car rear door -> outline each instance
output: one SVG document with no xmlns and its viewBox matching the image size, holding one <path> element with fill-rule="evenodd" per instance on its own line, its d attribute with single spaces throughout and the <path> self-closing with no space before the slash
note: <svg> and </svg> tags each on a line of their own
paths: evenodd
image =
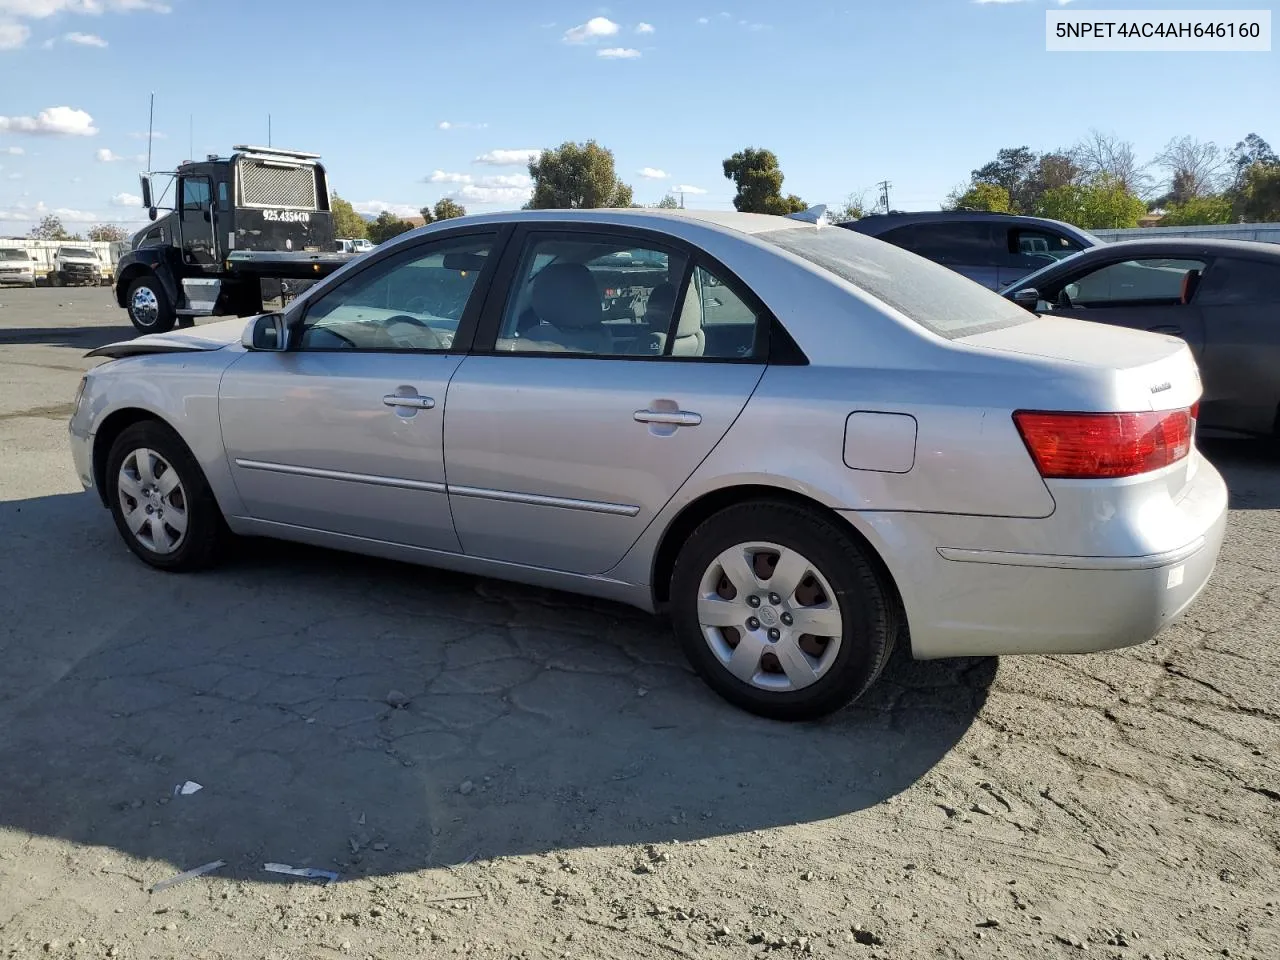
<svg viewBox="0 0 1280 960">
<path fill-rule="evenodd" d="M 427 239 L 372 262 L 307 303 L 288 352 L 247 352 L 228 369 L 219 388 L 219 413 L 230 469 L 249 517 L 262 522 L 396 544 L 456 552 L 458 548 L 446 492 L 443 447 L 443 419 L 448 383 L 464 357 L 497 256 L 498 232 L 492 228 L 474 228 Z"/>
<path fill-rule="evenodd" d="M 469 555 L 584 574 L 601 574 L 612 568 L 720 440 L 742 410 L 763 373 L 766 314 L 742 284 L 711 261 L 656 234 L 611 227 L 580 229 L 550 225 L 524 228 L 512 242 L 486 309 L 474 352 L 462 364 L 450 383 L 445 424 L 445 449 L 451 509 L 463 550 Z M 643 324 L 604 322 L 615 304 L 605 296 L 609 265 L 624 251 L 655 268 L 631 281 Z"/>
<path fill-rule="evenodd" d="M 1196 299 L 1204 317 L 1205 345 L 1202 373 L 1206 385 L 1200 420 L 1206 425 L 1267 435 L 1280 431 L 1280 259 L 1256 260 L 1220 257 L 1210 266 Z"/>
</svg>

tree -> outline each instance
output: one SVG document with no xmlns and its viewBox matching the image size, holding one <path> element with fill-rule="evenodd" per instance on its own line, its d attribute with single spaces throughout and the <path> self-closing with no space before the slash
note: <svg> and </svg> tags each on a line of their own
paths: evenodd
<svg viewBox="0 0 1280 960">
<path fill-rule="evenodd" d="M 99 224 L 90 228 L 87 232 L 87 236 L 90 241 L 118 242 L 128 239 L 128 234 L 122 227 L 112 224 Z"/>
<path fill-rule="evenodd" d="M 1240 188 L 1236 196 L 1236 213 L 1247 222 L 1271 222 L 1280 221 L 1280 163 L 1269 163 L 1257 161 L 1244 172 Z"/>
<path fill-rule="evenodd" d="M 1266 166 L 1280 166 L 1280 159 L 1265 140 L 1255 133 L 1250 133 L 1246 138 L 1235 145 L 1229 157 L 1229 163 L 1234 172 L 1234 184 L 1238 187 L 1242 185 L 1246 172 L 1257 163 Z"/>
<path fill-rule="evenodd" d="M 1169 176 L 1169 191 L 1164 200 L 1168 204 L 1182 205 L 1195 198 L 1208 197 L 1220 188 L 1223 170 L 1228 161 L 1216 144 L 1208 141 L 1199 141 L 1189 136 L 1171 139 L 1154 161 L 1155 165 L 1167 171 Z"/>
<path fill-rule="evenodd" d="M 369 235 L 366 222 L 354 209 L 350 202 L 342 198 L 336 192 L 331 194 L 330 203 L 335 233 L 338 238 L 356 239 L 365 238 Z"/>
<path fill-rule="evenodd" d="M 438 221 L 443 220 L 466 216 L 466 208 L 449 197 L 444 197 L 436 203 L 433 211 L 434 219 Z"/>
<path fill-rule="evenodd" d="M 1039 157 L 1025 145 L 1014 148 L 1005 148 L 998 151 L 996 159 L 973 171 L 971 175 L 972 186 L 989 185 L 1003 189 L 1012 211 L 1015 205 L 1019 209 L 1029 209 L 1032 201 L 1027 195 L 1027 189 L 1038 163 Z"/>
<path fill-rule="evenodd" d="M 50 214 L 43 217 L 38 225 L 31 229 L 29 236 L 34 239 L 62 241 L 75 239 L 65 228 L 61 220 L 56 216 Z"/>
<path fill-rule="evenodd" d="M 1174 203 L 1168 206 L 1159 226 L 1178 226 L 1220 224 L 1232 223 L 1233 215 L 1231 199 L 1223 194 L 1211 196 L 1193 196 L 1181 203 Z"/>
<path fill-rule="evenodd" d="M 734 181 L 737 191 L 733 202 L 737 211 L 782 215 L 806 210 L 806 203 L 794 194 L 782 196 L 781 190 L 784 177 L 775 154 L 766 149 L 750 147 L 736 153 L 723 162 L 724 177 Z"/>
<path fill-rule="evenodd" d="M 1136 227 L 1140 218 L 1146 213 L 1146 204 L 1120 181 L 1106 174 L 1100 174 L 1086 184 L 1071 184 L 1046 191 L 1037 205 L 1035 215 L 1064 221 L 1085 229 Z"/>
<path fill-rule="evenodd" d="M 679 203 L 674 195 L 667 193 L 663 197 L 655 206 L 660 209 L 675 209 L 679 208 Z"/>
<path fill-rule="evenodd" d="M 528 172 L 534 183 L 534 192 L 525 209 L 542 209 L 628 207 L 633 203 L 632 188 L 617 179 L 613 153 L 592 139 L 584 143 L 564 142 L 557 148 L 545 150 L 528 164 Z"/>
<path fill-rule="evenodd" d="M 408 231 L 414 229 L 414 224 L 401 219 L 389 211 L 384 211 L 371 223 L 367 224 L 368 236 L 375 244 L 379 244 Z"/>
<path fill-rule="evenodd" d="M 957 195 L 953 193 L 948 199 L 947 209 L 968 210 L 1007 213 L 1013 212 L 1010 195 L 1004 187 L 990 182 L 980 182 L 975 184 L 962 194 Z"/>
<path fill-rule="evenodd" d="M 1151 178 L 1146 172 L 1145 166 L 1137 162 L 1132 143 L 1123 141 L 1112 135 L 1103 133 L 1095 129 L 1090 131 L 1089 136 L 1074 146 L 1069 156 L 1085 176 L 1091 179 L 1106 176 L 1132 195 L 1143 195 L 1149 189 Z"/>
<path fill-rule="evenodd" d="M 430 205 L 420 208 L 419 212 L 424 221 L 424 225 L 432 223 L 436 219 L 433 211 Z"/>
<path fill-rule="evenodd" d="M 827 210 L 827 220 L 832 223 L 848 222 L 858 220 L 865 216 L 867 211 L 865 192 L 861 193 L 850 193 L 841 206 Z"/>
</svg>

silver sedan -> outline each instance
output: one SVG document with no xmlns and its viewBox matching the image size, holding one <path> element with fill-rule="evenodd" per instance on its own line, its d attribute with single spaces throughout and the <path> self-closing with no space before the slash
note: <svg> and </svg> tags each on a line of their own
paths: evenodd
<svg viewBox="0 0 1280 960">
<path fill-rule="evenodd" d="M 78 474 L 110 510 L 124 542 L 148 565 L 179 572 L 209 566 L 231 535 L 276 537 L 613 599 L 669 615 L 689 660 L 712 688 L 745 709 L 784 720 L 820 717 L 865 692 L 900 642 L 917 658 L 1098 651 L 1147 641 L 1191 604 L 1212 573 L 1225 527 L 1226 487 L 1194 445 L 1200 380 L 1187 344 L 1176 338 L 1074 320 L 1036 317 L 955 273 L 881 241 L 807 220 L 742 214 L 593 210 L 524 212 L 453 219 L 401 236 L 317 284 L 279 313 L 138 338 L 94 351 L 110 359 L 86 375 L 69 428 Z"/>
</svg>

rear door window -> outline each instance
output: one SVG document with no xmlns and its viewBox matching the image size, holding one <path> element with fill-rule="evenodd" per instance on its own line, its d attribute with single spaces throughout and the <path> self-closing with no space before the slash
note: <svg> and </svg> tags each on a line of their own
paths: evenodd
<svg viewBox="0 0 1280 960">
<path fill-rule="evenodd" d="M 1107 265 L 1076 278 L 1064 286 L 1061 292 L 1068 299 L 1070 305 L 1086 307 L 1120 306 L 1142 304 L 1187 304 L 1194 298 L 1206 264 L 1200 260 L 1159 258 L 1142 258 Z"/>
<path fill-rule="evenodd" d="M 1280 303 L 1280 264 L 1230 258 L 1217 258 L 1205 277 L 1196 302 L 1202 306 L 1220 306 L 1246 304 Z"/>
<path fill-rule="evenodd" d="M 951 265 L 998 266 L 1000 258 L 996 234 L 992 224 L 987 222 L 956 221 L 948 222 L 909 224 L 889 231 L 878 238 L 939 263 Z"/>
</svg>

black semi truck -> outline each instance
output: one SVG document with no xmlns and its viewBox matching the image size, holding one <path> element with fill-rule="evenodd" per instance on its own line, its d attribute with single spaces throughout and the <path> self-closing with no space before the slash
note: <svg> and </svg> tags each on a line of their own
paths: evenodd
<svg viewBox="0 0 1280 960">
<path fill-rule="evenodd" d="M 115 297 L 139 332 L 163 332 L 203 316 L 249 316 L 263 312 L 263 300 L 290 295 L 340 268 L 358 254 L 337 252 L 326 175 L 317 155 L 268 147 L 241 145 L 228 157 L 210 156 L 203 161 L 186 161 L 175 170 L 142 174 L 142 201 L 154 223 L 131 238 L 131 249 L 120 258 L 115 274 Z M 152 177 L 171 177 L 172 209 L 159 217 Z"/>
</svg>

